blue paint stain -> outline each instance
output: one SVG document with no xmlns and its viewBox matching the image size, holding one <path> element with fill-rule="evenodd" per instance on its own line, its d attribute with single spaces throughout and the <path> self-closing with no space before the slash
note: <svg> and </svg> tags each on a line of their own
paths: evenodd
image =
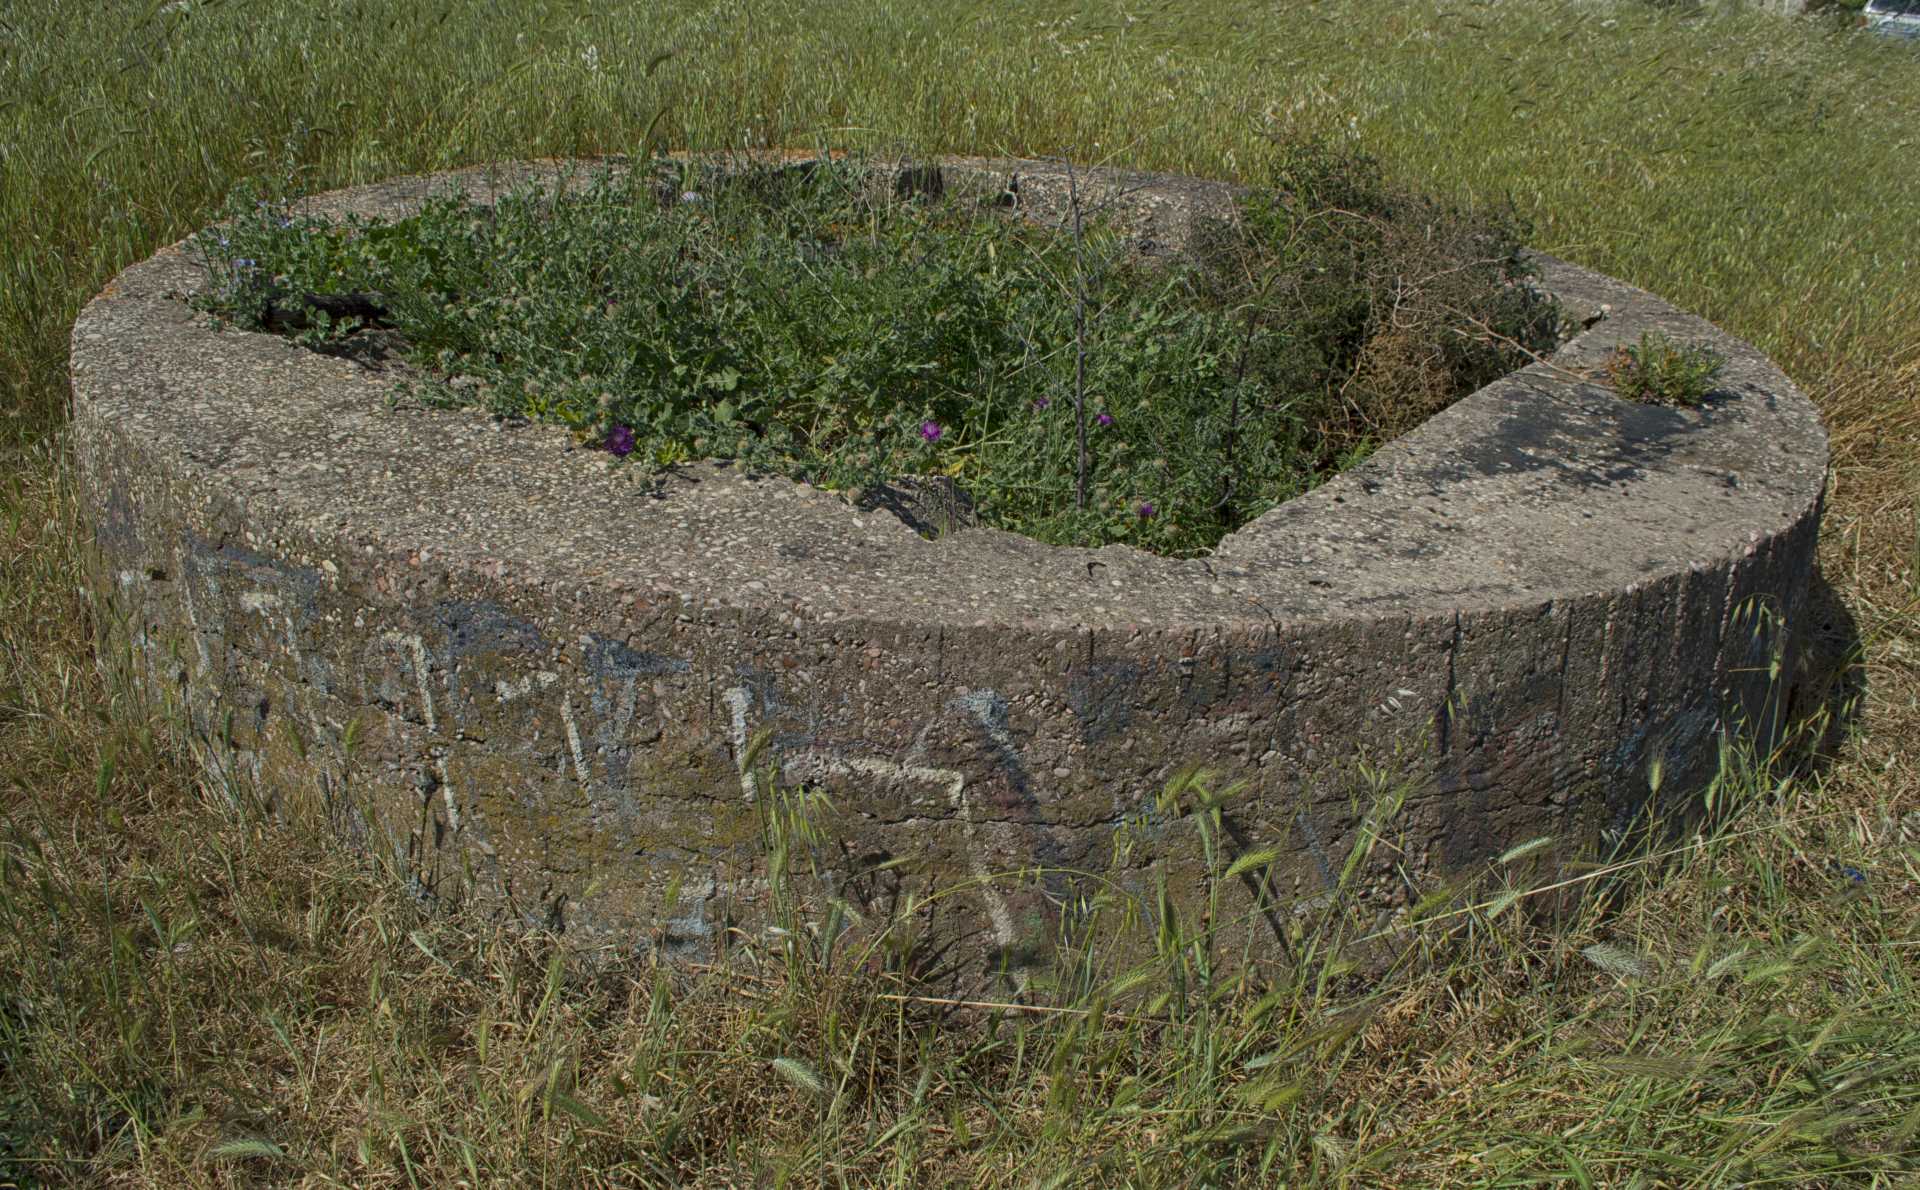
<svg viewBox="0 0 1920 1190">
<path fill-rule="evenodd" d="M 1141 666 L 1131 662 L 1093 662 L 1077 673 L 1069 682 L 1069 700 L 1076 717 L 1083 743 L 1099 744 L 1124 732 L 1130 724 L 1135 694 L 1143 678 Z"/>
<path fill-rule="evenodd" d="M 689 660 L 638 651 L 615 639 L 590 635 L 583 661 L 588 672 L 598 677 L 608 677 L 620 680 L 645 675 L 685 674 L 691 671 Z"/>
</svg>

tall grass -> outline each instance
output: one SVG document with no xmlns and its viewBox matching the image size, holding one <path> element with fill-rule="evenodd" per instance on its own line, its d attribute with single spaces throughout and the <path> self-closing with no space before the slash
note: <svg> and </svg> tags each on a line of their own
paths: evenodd
<svg viewBox="0 0 1920 1190">
<path fill-rule="evenodd" d="M 13 0 L 0 15 L 0 788 L 0 1182 L 183 1184 L 1222 1184 L 1907 1184 L 1920 1172 L 1920 937 L 1920 680 L 1914 489 L 1920 481 L 1920 319 L 1914 318 L 1918 54 L 1821 24 L 1629 4 L 1307 3 L 825 5 L 783 0 L 675 4 Z M 435 917 L 328 845 L 234 809 L 180 760 L 134 695 L 97 678 L 78 580 L 82 537 L 63 454 L 66 335 L 79 305 L 119 268 L 201 224 L 233 180 L 292 152 L 315 186 L 497 158 L 629 151 L 650 127 L 676 147 L 787 144 L 1045 155 L 1239 177 L 1293 135 L 1350 136 L 1415 184 L 1465 202 L 1509 196 L 1535 223 L 1538 246 L 1636 281 L 1718 321 L 1772 353 L 1827 412 L 1837 446 L 1823 563 L 1837 594 L 1803 629 L 1859 654 L 1857 713 L 1830 766 L 1790 769 L 1733 755 L 1716 798 L 1740 806 L 1663 856 L 1632 859 L 1563 916 L 1529 912 L 1523 857 L 1424 911 L 1408 961 L 1371 980 L 1318 960 L 1265 987 L 1241 986 L 1206 961 L 1200 922 L 1134 939 L 1151 962 L 1130 980 L 1090 962 L 1016 1008 L 946 1004 L 822 961 L 800 941 L 755 974 L 569 969 L 549 943 Z"/>
</svg>

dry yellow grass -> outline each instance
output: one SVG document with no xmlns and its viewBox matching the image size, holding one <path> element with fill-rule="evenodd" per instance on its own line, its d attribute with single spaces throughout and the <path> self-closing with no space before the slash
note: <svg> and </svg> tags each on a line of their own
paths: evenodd
<svg viewBox="0 0 1920 1190">
<path fill-rule="evenodd" d="M 17 2 L 0 19 L 0 698 L 0 1185 L 1304 1184 L 1905 1185 L 1920 1175 L 1920 535 L 1920 365 L 1911 115 L 1896 98 L 1920 93 L 1920 56 L 1787 23 L 1529 0 L 1498 6 L 1208 3 L 1135 12 L 1105 3 L 838 7 L 766 0 L 602 10 L 545 0 L 496 11 L 368 1 L 357 6 Z M 628 968 L 590 974 L 556 963 L 546 942 L 426 913 L 360 859 L 228 805 L 128 695 L 97 676 L 78 578 L 83 537 L 55 433 L 65 420 L 64 338 L 78 305 L 119 267 L 199 224 L 231 177 L 265 166 L 289 134 L 319 184 L 481 159 L 618 150 L 671 98 L 663 128 L 677 145 L 805 143 L 816 135 L 892 139 L 934 151 L 1057 152 L 1228 176 L 1258 156 L 1266 132 L 1356 134 L 1410 177 L 1456 196 L 1509 194 L 1536 220 L 1540 244 L 1667 293 L 1762 345 L 1815 397 L 1834 431 L 1835 464 L 1821 561 L 1835 597 L 1814 634 L 1858 653 L 1863 692 L 1829 762 L 1794 773 L 1730 770 L 1739 812 L 1555 920 L 1470 902 L 1419 931 L 1419 961 L 1375 983 L 1302 977 L 1258 995 L 1225 985 L 1157 1006 L 1154 992 L 1195 974 L 1182 951 L 1126 997 L 1065 997 L 1066 1013 L 995 1013 L 899 999 L 800 962 L 747 977 Z"/>
</svg>

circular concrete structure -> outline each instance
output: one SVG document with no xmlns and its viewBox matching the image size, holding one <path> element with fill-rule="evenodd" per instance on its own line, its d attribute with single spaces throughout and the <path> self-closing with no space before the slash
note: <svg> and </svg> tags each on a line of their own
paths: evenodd
<svg viewBox="0 0 1920 1190">
<path fill-rule="evenodd" d="M 1284 909 L 1324 899 L 1370 809 L 1356 790 L 1361 760 L 1390 769 L 1405 793 L 1351 894 L 1385 920 L 1432 880 L 1544 835 L 1546 863 L 1578 854 L 1643 809 L 1656 765 L 1663 797 L 1699 790 L 1728 728 L 1772 729 L 1813 560 L 1828 448 L 1817 413 L 1781 372 L 1749 346 L 1635 288 L 1545 256 L 1534 263 L 1575 332 L 1553 357 L 1482 389 L 1324 486 L 1252 521 L 1203 560 L 1048 546 L 974 528 L 927 540 L 897 517 L 797 483 L 702 464 L 671 477 L 658 497 L 557 427 L 501 426 L 484 414 L 394 406 L 392 376 L 264 334 L 214 330 L 185 303 L 210 280 L 179 244 L 122 273 L 78 318 L 72 342 L 76 454 L 99 549 L 93 582 L 136 679 L 180 711 L 207 765 L 257 784 L 292 821 L 328 828 L 392 861 L 424 896 L 480 900 L 593 947 L 699 954 L 768 926 L 761 820 L 771 774 L 824 791 L 807 904 L 843 897 L 870 927 L 908 893 L 965 885 L 928 912 L 974 971 L 1040 962 L 1080 871 L 1144 892 L 1164 873 L 1176 903 L 1201 889 L 1196 829 L 1156 797 L 1174 775 L 1197 764 L 1244 785 L 1225 806 L 1228 856 L 1272 848 L 1279 859 L 1242 884 Z M 1080 170 L 1083 201 L 1113 204 L 1145 251 L 1176 251 L 1197 226 L 1233 215 L 1231 187 L 1188 179 Z M 1591 376 L 1614 348 L 1653 328 L 1726 356 L 1716 392 L 1696 411 L 1628 404 Z M 1050 163 L 949 159 L 911 171 L 911 185 L 985 186 L 1037 220 L 1060 217 L 1069 179 Z M 311 199 L 314 213 L 403 215 L 449 184 L 484 202 L 509 182 L 560 176 L 548 163 L 397 180 Z M 1225 941 L 1271 951 L 1284 923 L 1273 911 L 1237 914 Z"/>
</svg>

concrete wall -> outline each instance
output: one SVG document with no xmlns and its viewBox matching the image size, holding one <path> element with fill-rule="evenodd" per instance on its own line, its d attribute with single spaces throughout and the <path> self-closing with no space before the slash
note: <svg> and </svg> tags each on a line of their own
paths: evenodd
<svg viewBox="0 0 1920 1190">
<path fill-rule="evenodd" d="M 917 915 L 925 934 L 967 960 L 958 980 L 1042 962 L 1065 904 L 1100 886 L 1148 896 L 1163 875 L 1180 904 L 1203 889 L 1193 804 L 1161 804 L 1167 781 L 1196 764 L 1244 785 L 1228 804 L 1226 857 L 1272 847 L 1279 860 L 1232 890 L 1227 942 L 1278 955 L 1288 913 L 1324 903 L 1371 811 L 1356 775 L 1361 761 L 1389 770 L 1406 791 L 1356 885 L 1380 928 L 1435 880 L 1542 834 L 1551 866 L 1635 820 L 1657 764 L 1674 799 L 1699 791 L 1730 725 L 1765 722 L 1787 692 L 1769 666 L 1790 654 L 1812 564 L 1827 452 L 1817 414 L 1781 373 L 1748 346 L 1630 286 L 1542 257 L 1542 281 L 1586 328 L 1551 360 L 1488 387 L 1336 480 L 1248 525 L 1206 560 L 1048 547 L 986 529 L 926 541 L 896 519 L 799 484 L 696 465 L 655 499 L 553 427 L 502 428 L 480 414 L 387 407 L 389 378 L 265 335 L 213 331 L 181 301 L 208 281 L 178 247 L 127 271 L 82 313 L 74 330 L 75 445 L 100 551 L 93 585 L 141 684 L 179 709 L 207 766 L 266 792 L 293 823 L 333 833 L 385 859 L 423 895 L 563 930 L 581 946 L 699 956 L 765 932 L 773 914 L 763 857 L 771 773 L 823 790 L 805 909 L 842 897 L 873 927 L 913 895 L 964 885 Z M 1627 404 L 1590 378 L 1613 347 L 1655 327 L 1730 357 L 1716 396 L 1695 412 Z M 1132 203 L 1140 238 L 1165 247 L 1232 204 L 1214 184 L 1104 172 L 1081 179 L 1093 199 Z M 950 160 L 950 182 L 1014 188 L 1031 218 L 1058 218 L 1064 179 L 1042 164 Z M 429 180 L 406 179 L 324 197 L 320 210 L 399 214 L 426 194 Z M 483 197 L 494 183 L 472 170 L 451 178 Z"/>
</svg>

